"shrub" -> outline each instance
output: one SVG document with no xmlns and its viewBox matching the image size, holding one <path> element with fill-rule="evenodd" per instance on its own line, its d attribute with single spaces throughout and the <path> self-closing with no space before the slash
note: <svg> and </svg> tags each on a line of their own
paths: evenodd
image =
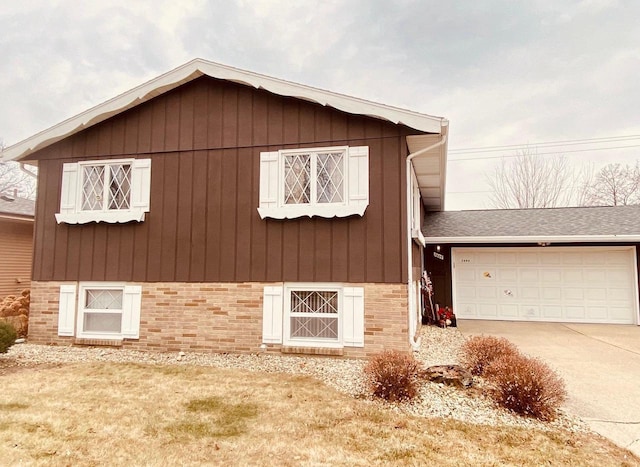
<svg viewBox="0 0 640 467">
<path fill-rule="evenodd" d="M 550 420 L 555 418 L 557 409 L 566 400 L 566 392 L 564 383 L 560 376 L 541 360 L 520 354 L 508 354 L 494 360 L 485 370 L 485 375 L 492 385 L 491 396 L 500 405 L 516 413 L 537 418 L 543 420 Z"/>
<path fill-rule="evenodd" d="M 17 336 L 15 330 L 13 326 L 5 322 L 0 320 L 0 354 L 7 352 L 10 347 L 14 344 Z"/>
<path fill-rule="evenodd" d="M 419 362 L 410 354 L 394 351 L 384 351 L 384 352 L 374 355 L 364 368 L 365 377 L 368 383 L 370 389 L 374 396 L 390 401 L 412 400 L 417 394 L 419 385 L 418 377 L 419 369 Z"/>
<path fill-rule="evenodd" d="M 473 336 L 466 341 L 462 346 L 461 351 L 461 362 L 473 375 L 482 376 L 486 367 L 490 364 L 497 358 L 502 356 L 518 354 L 519 352 L 516 346 L 507 339 L 490 336 Z"/>
</svg>

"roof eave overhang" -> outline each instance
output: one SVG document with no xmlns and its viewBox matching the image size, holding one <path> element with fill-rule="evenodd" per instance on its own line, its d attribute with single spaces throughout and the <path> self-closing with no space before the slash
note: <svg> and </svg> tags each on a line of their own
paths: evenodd
<svg viewBox="0 0 640 467">
<path fill-rule="evenodd" d="M 412 159 L 412 163 L 420 191 L 424 207 L 428 211 L 443 211 L 445 203 L 447 158 L 448 144 L 448 121 L 443 119 L 439 130 L 437 134 L 414 135 L 407 136 L 407 142 L 410 154 L 416 153 L 443 140 L 443 144 L 437 146 L 423 154 L 419 155 Z"/>
<path fill-rule="evenodd" d="M 204 75 L 219 79 L 230 81 L 265 90 L 282 96 L 302 99 L 350 113 L 382 119 L 428 133 L 440 133 L 444 119 L 424 114 L 344 95 L 259 74 L 200 59 L 195 59 L 187 63 L 90 109 L 30 137 L 5 149 L 2 154 L 3 160 L 21 160 L 35 152 L 78 132 Z"/>
<path fill-rule="evenodd" d="M 0 213 L 0 220 L 5 221 L 19 222 L 28 223 L 33 223 L 34 221 L 34 217 L 32 216 L 23 216 L 11 214 L 4 213 Z"/>
<path fill-rule="evenodd" d="M 543 243 L 547 244 L 558 243 L 604 243 L 608 242 L 631 243 L 640 242 L 640 235 L 569 235 L 565 236 L 485 236 L 463 237 L 425 237 L 426 244 L 492 244 Z"/>
</svg>

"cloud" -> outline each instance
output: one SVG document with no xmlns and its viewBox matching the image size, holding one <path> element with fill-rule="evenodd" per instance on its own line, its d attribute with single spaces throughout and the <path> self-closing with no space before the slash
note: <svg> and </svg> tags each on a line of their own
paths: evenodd
<svg viewBox="0 0 640 467">
<path fill-rule="evenodd" d="M 179 2 L 162 0 L 107 0 L 99 2 L 24 0 L 5 4 L 0 15 L 0 94 L 4 103 L 0 115 L 0 137 L 10 144 L 78 113 L 196 57 L 200 57 L 302 83 L 448 118 L 451 122 L 450 148 L 521 143 L 640 133 L 637 111 L 640 100 L 635 84 L 640 73 L 639 42 L 640 3 L 627 1 L 578 1 L 566 0 L 451 2 L 399 0 L 331 0 L 307 2 L 276 0 L 184 0 Z M 461 169 L 459 165 L 450 167 L 451 187 L 464 180 L 467 188 L 481 190 L 476 169 Z"/>
</svg>

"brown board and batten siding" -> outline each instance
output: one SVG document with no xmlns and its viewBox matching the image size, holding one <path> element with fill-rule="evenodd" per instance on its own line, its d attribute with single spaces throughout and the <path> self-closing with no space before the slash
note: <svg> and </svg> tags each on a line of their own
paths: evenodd
<svg viewBox="0 0 640 467">
<path fill-rule="evenodd" d="M 263 90 L 206 77 L 202 77 L 37 152 L 27 158 L 39 160 L 40 181 L 35 238 L 34 280 L 177 282 L 307 281 L 400 283 L 406 281 L 405 182 L 406 135 L 420 132 L 374 118 L 357 116 L 297 99 L 278 96 Z M 257 211 L 259 190 L 259 152 L 302 147 L 369 145 L 370 203 L 363 217 L 280 220 L 260 219 Z M 56 225 L 54 215 L 59 209 L 62 163 L 99 158 L 150 157 L 152 162 L 150 211 L 143 223 Z"/>
</svg>

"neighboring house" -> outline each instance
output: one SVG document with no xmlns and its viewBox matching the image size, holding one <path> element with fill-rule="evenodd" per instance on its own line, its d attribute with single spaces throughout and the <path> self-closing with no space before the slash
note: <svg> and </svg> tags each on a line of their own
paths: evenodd
<svg viewBox="0 0 640 467">
<path fill-rule="evenodd" d="M 639 324 L 638 248 L 640 241 L 640 206 L 434 212 L 426 215 L 423 227 L 428 243 L 425 260 L 434 283 L 436 301 L 443 305 L 452 305 L 459 318 L 594 323 Z"/>
<path fill-rule="evenodd" d="M 422 268 L 424 237 L 420 230 L 424 209 L 443 209 L 447 120 L 313 88 L 197 59 L 4 150 L 4 158 L 38 164 L 39 176 L 29 340 L 38 343 L 112 345 L 138 349 L 254 352 L 261 350 L 363 356 L 386 349 L 408 350 L 415 344 L 419 314 L 417 282 Z"/>
<path fill-rule="evenodd" d="M 9 295 L 19 295 L 21 291 L 30 287 L 33 241 L 34 213 L 35 201 L 16 197 L 16 195 L 0 194 L 0 243 L 1 247 L 0 264 L 0 300 Z"/>
</svg>

